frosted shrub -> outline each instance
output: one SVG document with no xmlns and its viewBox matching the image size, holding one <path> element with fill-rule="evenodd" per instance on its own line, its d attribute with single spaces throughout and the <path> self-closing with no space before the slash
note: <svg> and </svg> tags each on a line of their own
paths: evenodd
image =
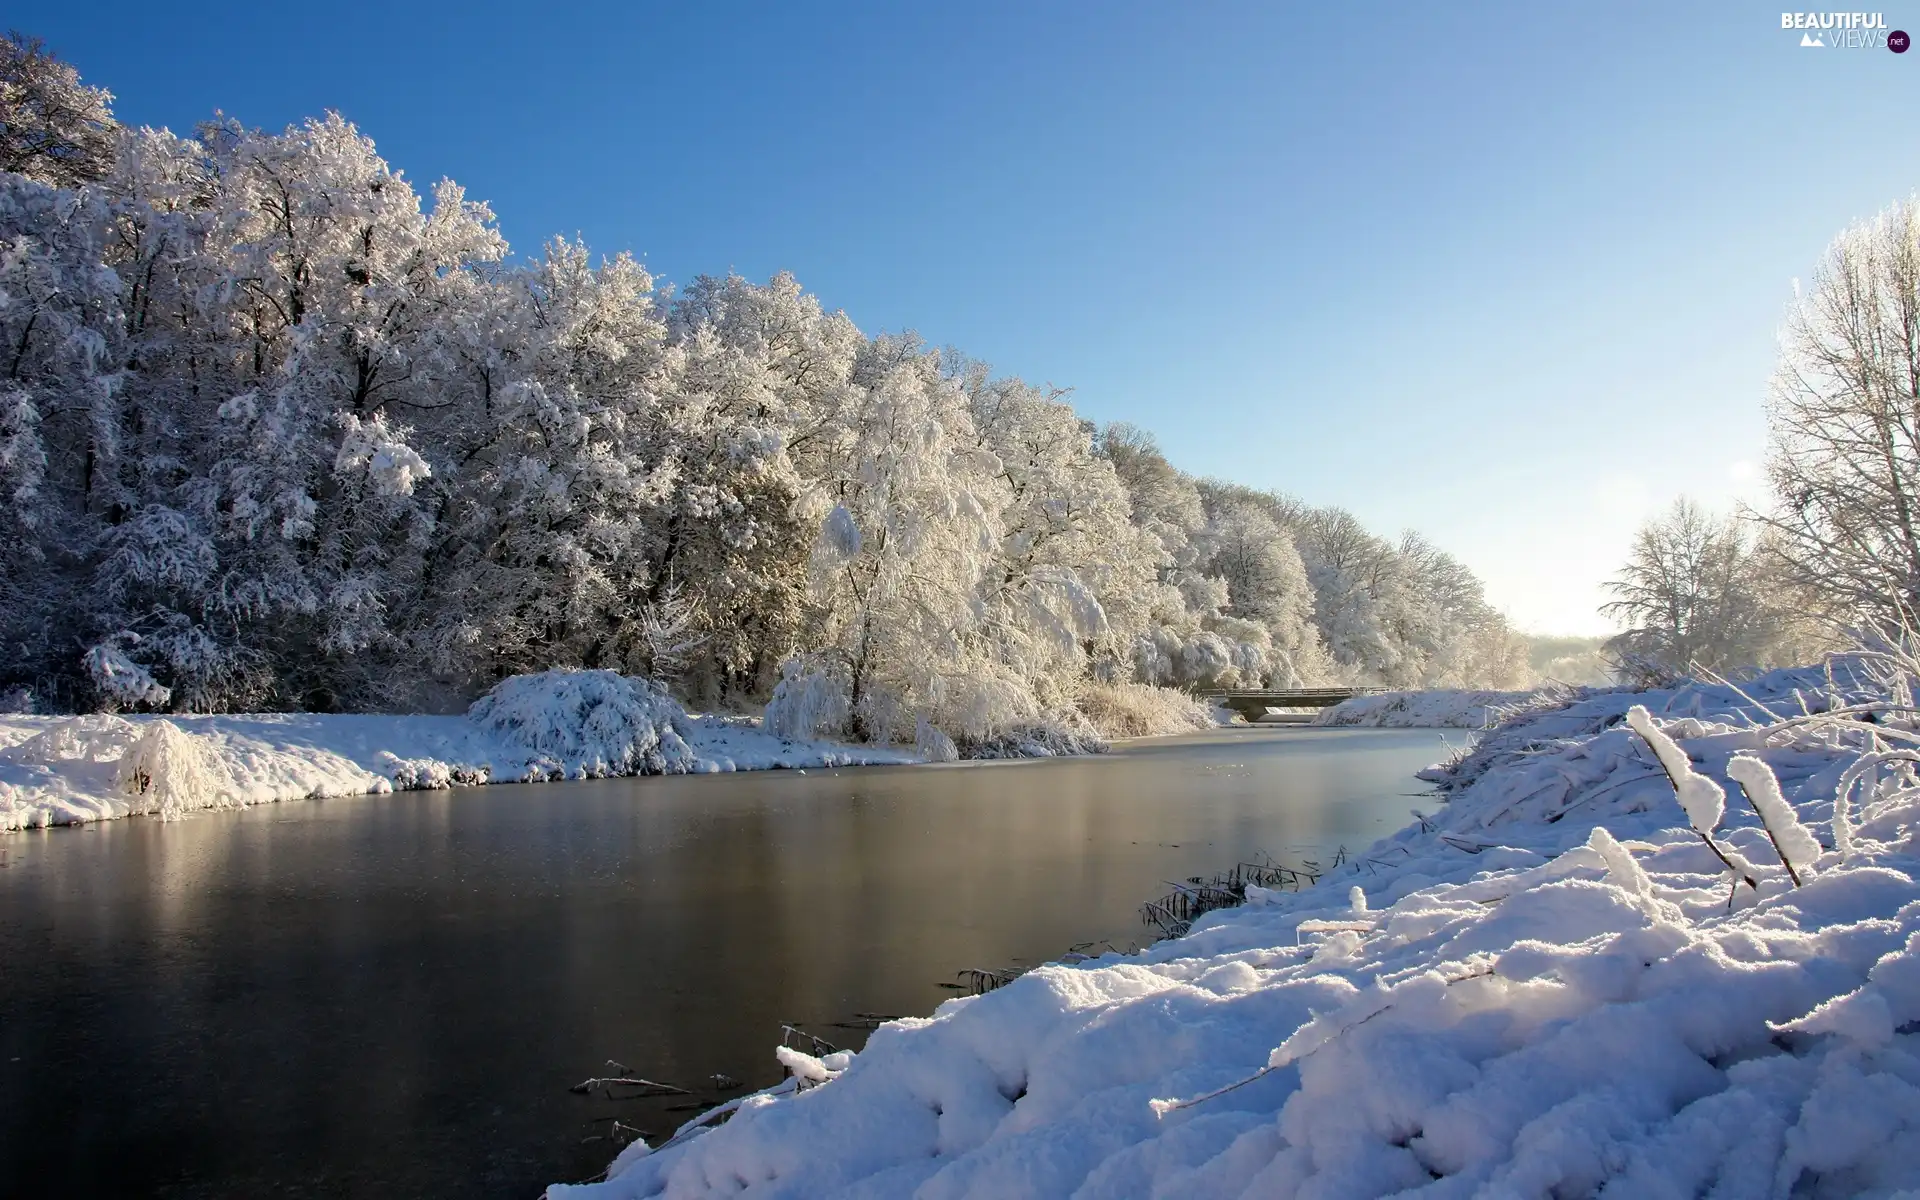
<svg viewBox="0 0 1920 1200">
<path fill-rule="evenodd" d="M 467 786 L 487 783 L 491 779 L 487 767 L 453 763 L 431 758 L 405 758 L 388 751 L 381 751 L 374 756 L 380 772 L 390 779 L 395 790 L 432 790 L 449 788 L 458 785 Z"/>
<path fill-rule="evenodd" d="M 1077 707 L 1095 729 L 1104 737 L 1135 737 L 1186 732 L 1213 727 L 1213 720 L 1207 706 L 1185 692 L 1176 689 L 1128 682 L 1111 684 L 1097 683 L 1085 686 L 1077 699 Z"/>
<path fill-rule="evenodd" d="M 698 768 L 698 758 L 685 739 L 687 727 L 684 709 L 658 684 L 605 670 L 560 670 L 512 677 L 500 683 L 469 707 L 468 718 L 483 728 L 530 753 L 535 767 L 572 777 L 688 773 Z"/>
<path fill-rule="evenodd" d="M 1048 716 L 1007 726 L 985 737 L 958 739 L 960 758 L 980 760 L 1045 757 L 1106 753 L 1111 747 L 1097 732 L 1075 714 L 1068 717 Z"/>
<path fill-rule="evenodd" d="M 120 705 L 163 705 L 171 698 L 170 690 L 156 681 L 146 668 L 135 662 L 121 648 L 123 641 L 136 640 L 129 633 L 96 645 L 87 651 L 83 660 L 85 668 L 94 685 L 109 702 Z"/>
<path fill-rule="evenodd" d="M 954 762 L 960 757 L 953 739 L 921 717 L 916 726 L 915 749 L 928 762 Z"/>
<path fill-rule="evenodd" d="M 848 680 L 837 664 L 816 660 L 794 659 L 784 665 L 781 679 L 764 711 L 763 728 L 779 737 L 800 740 L 844 735 L 851 712 Z"/>
<path fill-rule="evenodd" d="M 962 744 L 988 739 L 1012 727 L 1026 725 L 1040 718 L 1041 711 L 1030 690 L 1019 680 L 998 671 L 983 669 L 972 674 L 944 679 L 933 691 L 938 700 L 936 707 L 941 727 L 951 730 Z"/>
<path fill-rule="evenodd" d="M 891 687 L 876 686 L 867 688 L 853 712 L 854 718 L 853 729 L 868 742 L 883 745 L 892 743 L 919 719 L 903 695 Z"/>
<path fill-rule="evenodd" d="M 146 723 L 120 759 L 117 782 L 122 793 L 138 798 L 133 811 L 156 813 L 164 819 L 174 819 L 193 809 L 223 806 L 229 799 L 231 780 L 215 752 L 204 739 L 182 730 L 171 721 L 159 719 Z"/>
</svg>

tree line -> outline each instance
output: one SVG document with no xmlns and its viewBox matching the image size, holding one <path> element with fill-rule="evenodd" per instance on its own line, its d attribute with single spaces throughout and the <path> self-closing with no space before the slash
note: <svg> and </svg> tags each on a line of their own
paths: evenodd
<svg viewBox="0 0 1920 1200">
<path fill-rule="evenodd" d="M 676 293 L 626 254 L 603 258 L 564 238 L 514 258 L 487 208 L 447 180 L 422 193 L 338 114 L 273 133 L 213 120 L 190 136 L 115 123 L 108 96 L 32 40 L 15 35 L 0 47 L 0 522 L 9 565 L 0 582 L 0 692 L 48 710 L 100 708 L 387 710 L 452 707 L 504 675 L 559 666 L 603 667 L 663 679 L 695 704 L 743 705 L 804 684 L 837 698 L 839 732 L 885 740 L 929 722 L 958 738 L 1065 711 L 1090 687 L 1144 684 L 1194 689 L 1368 680 L 1403 686 L 1519 683 L 1527 651 L 1463 565 L 1414 534 L 1389 542 L 1345 512 L 1179 472 L 1142 429 L 1083 421 L 1063 397 L 906 334 L 866 334 L 791 278 L 698 277 Z"/>
</svg>

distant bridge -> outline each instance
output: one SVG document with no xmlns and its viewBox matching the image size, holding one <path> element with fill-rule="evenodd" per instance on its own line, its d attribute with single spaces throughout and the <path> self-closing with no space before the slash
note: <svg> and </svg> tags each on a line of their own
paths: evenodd
<svg viewBox="0 0 1920 1200">
<path fill-rule="evenodd" d="M 1206 696 L 1209 700 L 1234 710 L 1251 723 L 1271 716 L 1277 720 L 1306 720 L 1305 714 L 1269 714 L 1268 709 L 1323 709 L 1360 696 L 1378 694 L 1386 689 L 1375 687 L 1340 687 L 1285 690 L 1237 691 L 1214 692 Z"/>
</svg>

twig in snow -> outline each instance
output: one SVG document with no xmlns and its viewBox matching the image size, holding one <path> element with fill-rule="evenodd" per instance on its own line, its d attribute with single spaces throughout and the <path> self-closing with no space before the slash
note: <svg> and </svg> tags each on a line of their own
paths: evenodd
<svg viewBox="0 0 1920 1200">
<path fill-rule="evenodd" d="M 783 1024 L 781 1028 L 781 1045 L 793 1050 L 798 1048 L 790 1045 L 789 1039 L 805 1039 L 811 1044 L 813 1056 L 821 1056 L 838 1052 L 839 1047 L 790 1024 Z"/>
<path fill-rule="evenodd" d="M 632 1098 L 639 1096 L 694 1095 L 685 1089 L 648 1080 L 640 1077 L 621 1076 L 590 1078 L 570 1087 L 571 1092 L 585 1094 L 597 1089 L 605 1089 L 611 1098 L 613 1086 L 620 1086 L 638 1088 L 642 1091 L 621 1098 Z"/>
<path fill-rule="evenodd" d="M 1672 786 L 1692 829 L 1735 877 L 1757 890 L 1757 881 L 1750 871 L 1736 865 L 1732 858 L 1712 837 L 1709 831 L 1718 823 L 1724 807 L 1724 791 L 1710 779 L 1692 770 L 1690 759 L 1673 739 L 1657 726 L 1644 706 L 1634 705 L 1627 713 L 1627 723 L 1648 745 Z"/>
<path fill-rule="evenodd" d="M 1202 1095 L 1179 1101 L 1155 1099 L 1148 1104 L 1157 1118 L 1173 1111 L 1193 1107 L 1248 1085 L 1285 1066 L 1292 1065 L 1299 1060 L 1295 1059 L 1285 1063 L 1271 1063 L 1246 1077 Z M 1458 976 L 1446 977 L 1441 981 L 1448 986 L 1474 979 L 1492 976 L 1496 972 L 1491 965 L 1476 968 Z M 1392 1009 L 1393 1004 L 1387 1004 L 1341 1029 L 1333 1036 L 1342 1036 Z M 1311 1053 L 1315 1046 L 1305 1053 Z"/>
<path fill-rule="evenodd" d="M 1783 796 L 1777 779 L 1764 761 L 1753 755 L 1742 754 L 1733 756 L 1727 767 L 1728 774 L 1739 786 L 1760 819 L 1762 826 L 1795 887 L 1801 886 L 1802 882 L 1796 861 L 1810 867 L 1819 857 L 1819 845 L 1800 823 Z"/>
<path fill-rule="evenodd" d="M 800 1091 L 798 1076 L 790 1076 L 779 1084 L 747 1096 L 738 1097 L 703 1114 L 683 1124 L 668 1140 L 652 1150 L 657 1153 L 683 1140 L 694 1132 L 712 1123 L 729 1117 L 747 1100 L 756 1095 L 777 1096 Z"/>
<path fill-rule="evenodd" d="M 1574 808 L 1589 801 L 1606 792 L 1629 784 L 1663 776 L 1665 771 L 1649 772 L 1610 782 L 1603 786 L 1592 790 L 1566 803 L 1547 818 L 1547 823 L 1554 823 L 1561 819 Z"/>
<path fill-rule="evenodd" d="M 1718 844 L 1708 835 L 1695 830 L 1702 840 L 1735 878 L 1734 884 L 1736 891 L 1739 883 L 1744 882 L 1757 891 L 1757 882 L 1753 875 L 1736 866 Z"/>
<path fill-rule="evenodd" d="M 973 995 L 981 995 L 1005 985 L 1025 973 L 1025 968 L 986 969 L 976 968 L 968 968 L 955 973 L 967 978 Z"/>
</svg>

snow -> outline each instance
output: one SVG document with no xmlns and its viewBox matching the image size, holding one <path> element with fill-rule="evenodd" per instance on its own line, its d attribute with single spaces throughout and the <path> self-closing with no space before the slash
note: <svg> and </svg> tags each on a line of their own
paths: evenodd
<svg viewBox="0 0 1920 1200">
<path fill-rule="evenodd" d="M 506 680 L 464 716 L 282 714 L 58 717 L 0 713 L 0 830 L 75 823 L 143 814 L 178 816 L 191 810 L 491 782 L 531 782 L 605 775 L 822 767 L 919 762 L 922 757 L 910 748 L 854 745 L 810 738 L 782 738 L 749 718 L 688 715 L 653 684 L 597 672 L 545 673 Z"/>
<path fill-rule="evenodd" d="M 960 756 L 957 747 L 951 738 L 923 718 L 918 721 L 916 726 L 915 749 L 925 761 L 933 763 L 945 763 L 957 761 Z"/>
<path fill-rule="evenodd" d="M 1573 692 L 1489 729 L 1469 755 L 1427 773 L 1447 802 L 1299 893 L 1263 888 L 1248 906 L 1207 914 L 1188 935 L 1134 955 L 1046 965 L 994 991 L 880 1027 L 862 1051 L 832 1065 L 792 1058 L 788 1081 L 701 1119 L 659 1147 L 629 1146 L 599 1184 L 552 1187 L 551 1200 L 738 1195 L 773 1197 L 1362 1197 L 1367 1196 L 1890 1197 L 1920 1186 L 1920 800 L 1910 752 L 1920 734 L 1863 660 L 1841 660 L 1829 670 L 1778 671 L 1738 687 L 1692 685 L 1650 693 Z M 1623 718 L 1635 706 L 1698 779 L 1762 794 L 1761 763 L 1818 857 L 1797 887 L 1770 843 L 1771 801 L 1684 812 L 1657 753 Z M 1880 754 L 1877 769 L 1852 773 L 1852 852 L 1833 848 L 1835 795 L 1852 766 Z M 1736 885 L 1703 834 L 1746 861 L 1756 886 Z"/>
<path fill-rule="evenodd" d="M 1496 723 L 1511 711 L 1551 702 L 1563 689 L 1557 687 L 1530 691 L 1438 689 L 1421 691 L 1395 691 L 1357 697 L 1320 711 L 1313 724 L 1326 726 L 1484 728 Z"/>
<path fill-rule="evenodd" d="M 1717 783 L 1693 770 L 1690 759 L 1672 738 L 1654 724 L 1645 706 L 1636 705 L 1627 712 L 1626 722 L 1652 749 L 1674 787 L 1677 799 L 1694 831 L 1707 836 L 1719 825 L 1725 809 L 1725 791 Z"/>
<path fill-rule="evenodd" d="M 472 705 L 467 716 L 482 729 L 527 752 L 541 769 L 571 778 L 612 775 L 688 773 L 696 768 L 698 757 L 686 741 L 686 714 L 661 685 L 605 670 L 552 670 L 505 679 Z"/>
<path fill-rule="evenodd" d="M 820 539 L 821 545 L 839 560 L 847 560 L 859 556 L 862 544 L 862 536 L 855 518 L 844 506 L 835 504 L 822 524 Z"/>
<path fill-rule="evenodd" d="M 1783 862 L 1801 874 L 1808 873 L 1819 857 L 1820 847 L 1813 835 L 1799 820 L 1791 805 L 1785 800 L 1776 778 L 1763 759 L 1750 754 L 1737 754 L 1730 759 L 1727 768 L 1728 777 L 1738 783 L 1753 805 Z"/>
<path fill-rule="evenodd" d="M 849 683 L 839 664 L 825 661 L 790 660 L 782 668 L 782 676 L 764 710 L 763 723 L 768 730 L 786 738 L 809 738 L 843 731 L 851 714 Z"/>
<path fill-rule="evenodd" d="M 123 795 L 140 798 L 163 817 L 177 817 L 192 809 L 219 806 L 227 801 L 231 777 L 204 740 L 183 731 L 170 721 L 160 720 L 145 724 L 116 763 L 115 789 Z"/>
</svg>

